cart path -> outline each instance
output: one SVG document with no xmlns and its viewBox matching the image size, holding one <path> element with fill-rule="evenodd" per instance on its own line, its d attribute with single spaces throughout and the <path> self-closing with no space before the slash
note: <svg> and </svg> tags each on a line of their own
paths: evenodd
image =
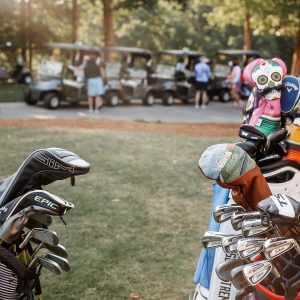
<svg viewBox="0 0 300 300">
<path fill-rule="evenodd" d="M 143 106 L 138 102 L 128 105 L 123 105 L 116 107 L 103 107 L 98 114 L 88 113 L 86 105 L 76 107 L 67 105 L 61 107 L 56 110 L 50 110 L 41 105 L 37 106 L 29 106 L 23 102 L 15 103 L 0 103 L 0 120 L 9 119 L 24 119 L 47 120 L 73 119 L 106 120 L 142 121 L 147 122 L 178 123 L 200 124 L 207 123 L 230 123 L 241 124 L 242 120 L 242 114 L 240 109 L 233 108 L 231 103 L 222 103 L 214 101 L 205 109 L 195 109 L 192 103 L 187 105 L 177 104 L 169 107 L 159 104 L 149 107 Z"/>
</svg>

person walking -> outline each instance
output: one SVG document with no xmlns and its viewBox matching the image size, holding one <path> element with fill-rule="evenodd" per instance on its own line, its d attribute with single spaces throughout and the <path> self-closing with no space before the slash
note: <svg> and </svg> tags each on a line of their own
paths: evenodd
<svg viewBox="0 0 300 300">
<path fill-rule="evenodd" d="M 204 109 L 206 108 L 209 101 L 208 95 L 207 93 L 209 80 L 211 76 L 211 70 L 208 64 L 207 65 L 208 59 L 205 57 L 201 57 L 199 61 L 195 66 L 194 71 L 195 69 L 195 86 L 196 90 L 195 101 L 195 108 L 199 108 L 200 99 L 202 100 L 201 103 L 201 108 Z"/>
<path fill-rule="evenodd" d="M 103 100 L 102 98 L 104 94 L 104 86 L 102 78 L 103 71 L 103 67 L 101 63 L 101 62 L 97 64 L 96 58 L 96 54 L 90 54 L 87 59 L 85 63 L 84 72 L 85 78 L 87 81 L 87 90 L 88 98 L 89 112 L 93 112 L 98 113 L 100 108 L 103 106 Z"/>
<path fill-rule="evenodd" d="M 241 83 L 241 79 L 242 71 L 240 66 L 239 65 L 238 60 L 235 56 L 232 60 L 232 66 L 231 73 L 228 77 L 228 81 L 230 85 L 230 92 L 232 97 L 234 101 L 233 106 L 236 107 L 241 107 L 243 106 L 243 102 L 240 98 Z"/>
</svg>

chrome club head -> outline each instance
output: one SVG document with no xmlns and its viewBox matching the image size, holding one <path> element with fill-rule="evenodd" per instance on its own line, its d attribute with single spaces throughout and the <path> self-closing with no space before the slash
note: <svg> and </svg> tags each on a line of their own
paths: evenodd
<svg viewBox="0 0 300 300">
<path fill-rule="evenodd" d="M 215 270 L 217 275 L 222 281 L 226 281 L 227 282 L 231 280 L 230 273 L 231 275 L 231 270 L 237 267 L 245 265 L 246 263 L 244 260 L 240 259 L 234 259 L 236 258 L 228 260 L 217 265 Z"/>
<path fill-rule="evenodd" d="M 256 262 L 243 266 L 238 267 L 232 270 L 231 273 L 231 280 L 235 287 L 239 290 L 241 290 L 248 287 L 249 286 L 254 286 L 260 282 L 265 278 L 266 278 L 273 268 L 273 264 L 269 261 L 268 260 L 264 260 L 262 261 Z"/>
<path fill-rule="evenodd" d="M 236 251 L 237 241 L 243 236 L 239 235 L 232 235 L 228 236 L 222 237 L 222 248 L 224 252 L 230 254 Z"/>
<path fill-rule="evenodd" d="M 246 265 L 243 269 L 243 273 L 244 277 L 250 285 L 254 286 L 260 282 L 266 277 L 267 277 L 269 273 L 273 270 L 273 263 L 267 260 L 263 260 L 258 262 L 257 262 Z"/>
<path fill-rule="evenodd" d="M 261 213 L 259 212 L 241 212 L 239 213 L 234 213 L 231 218 L 231 222 L 232 226 L 235 230 L 240 230 L 242 226 L 242 222 L 245 220 L 261 218 Z"/>
<path fill-rule="evenodd" d="M 296 248 L 296 249 L 299 254 L 299 247 L 295 239 L 291 238 L 277 237 L 279 238 L 271 238 L 265 241 L 263 248 L 264 253 L 266 258 L 269 259 L 273 259 L 279 256 L 292 249 L 292 248 Z"/>
<path fill-rule="evenodd" d="M 246 211 L 242 206 L 238 205 L 233 205 L 223 204 L 225 205 L 220 205 L 216 206 L 213 212 L 213 216 L 215 220 L 217 223 L 221 223 L 226 221 L 230 219 L 234 212 L 244 212 Z"/>
<path fill-rule="evenodd" d="M 237 243 L 236 252 L 239 258 L 241 259 L 245 259 L 255 255 L 262 251 L 264 245 L 265 239 L 261 238 L 242 238 L 244 239 L 239 239 Z"/>
<path fill-rule="evenodd" d="M 206 248 L 210 248 L 221 247 L 222 245 L 222 237 L 226 236 L 230 236 L 230 235 L 219 232 L 212 231 L 209 231 L 205 232 L 202 239 L 203 247 Z"/>
<path fill-rule="evenodd" d="M 55 254 L 51 253 L 47 253 L 44 257 L 53 261 L 57 263 L 64 272 L 69 272 L 70 270 L 70 266 L 68 260 Z"/>
<path fill-rule="evenodd" d="M 25 247 L 28 243 L 30 239 L 35 239 L 40 241 L 41 242 L 49 244 L 55 246 L 59 243 L 59 241 L 57 233 L 48 229 L 40 228 L 34 228 L 28 232 L 25 236 L 23 241 L 22 242 L 19 247 L 21 249 L 25 248 Z"/>
<path fill-rule="evenodd" d="M 273 227 L 272 223 L 267 224 L 269 225 L 264 225 L 261 219 L 260 218 L 256 218 L 258 219 L 245 220 L 242 222 L 242 226 L 241 227 L 242 233 L 245 238 L 259 235 L 263 234 L 273 229 Z"/>
<path fill-rule="evenodd" d="M 54 261 L 50 259 L 43 257 L 35 257 L 30 263 L 28 267 L 31 269 L 36 267 L 37 269 L 37 274 L 40 274 L 42 266 L 48 270 L 53 273 L 57 275 L 60 275 L 62 272 L 62 270 L 58 264 Z"/>
</svg>

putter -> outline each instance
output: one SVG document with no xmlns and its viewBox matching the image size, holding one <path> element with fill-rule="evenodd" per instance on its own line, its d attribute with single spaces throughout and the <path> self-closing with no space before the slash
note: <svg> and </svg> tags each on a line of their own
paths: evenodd
<svg viewBox="0 0 300 300">
<path fill-rule="evenodd" d="M 38 266 L 39 265 L 40 265 L 38 269 L 37 270 L 37 275 L 40 275 L 41 271 L 42 266 L 51 272 L 57 275 L 60 275 L 62 272 L 62 270 L 59 265 L 55 262 L 47 258 L 43 257 L 35 257 L 30 263 L 28 266 L 30 269 Z"/>
<path fill-rule="evenodd" d="M 227 236 L 231 236 L 233 235 L 226 234 L 219 232 L 212 231 L 208 231 L 206 232 L 205 232 L 202 239 L 203 247 L 206 248 L 210 248 L 221 247 L 222 245 L 222 237 Z"/>
<path fill-rule="evenodd" d="M 58 236 L 57 233 L 48 229 L 40 228 L 35 228 L 31 230 L 25 235 L 23 235 L 24 239 L 20 245 L 19 246 L 19 247 L 21 250 L 25 248 L 25 247 L 28 243 L 30 239 L 34 238 L 44 243 L 50 244 L 54 246 L 56 246 L 59 242 Z"/>
<path fill-rule="evenodd" d="M 261 238 L 245 238 L 238 240 L 237 244 L 236 251 L 237 254 L 240 259 L 245 259 L 255 255 L 262 251 L 263 251 L 264 244 L 266 240 L 267 239 Z"/>
<path fill-rule="evenodd" d="M 222 223 L 230 219 L 233 213 L 236 212 L 244 212 L 246 211 L 242 206 L 238 205 L 233 205 L 223 204 L 225 205 L 220 205 L 216 206 L 213 212 L 213 216 L 216 222 L 218 223 Z"/>
<path fill-rule="evenodd" d="M 231 218 L 231 223 L 234 230 L 240 230 L 242 226 L 242 222 L 245 220 L 261 218 L 261 213 L 259 212 L 241 212 L 239 213 L 233 213 L 232 217 Z"/>
<path fill-rule="evenodd" d="M 230 254 L 231 254 L 236 251 L 237 241 L 242 238 L 242 235 L 229 235 L 231 236 L 226 236 L 222 237 L 222 248 L 225 253 Z"/>
<path fill-rule="evenodd" d="M 269 259 L 273 259 L 285 253 L 293 248 L 297 251 L 297 254 L 300 254 L 300 249 L 298 243 L 292 238 L 277 237 L 275 238 L 271 238 L 265 241 L 263 248 L 264 253 L 266 258 Z"/>
<path fill-rule="evenodd" d="M 261 235 L 267 232 L 268 232 L 274 228 L 272 224 L 273 223 L 270 223 L 267 225 L 262 224 L 262 223 L 261 219 L 253 219 L 251 220 L 244 220 L 242 223 L 241 230 L 242 228 L 242 234 L 245 238 L 254 236 Z"/>
<path fill-rule="evenodd" d="M 69 272 L 70 270 L 70 266 L 68 260 L 64 258 L 52 253 L 47 253 L 44 257 L 51 260 L 55 262 L 60 266 L 61 270 L 65 272 Z"/>
</svg>

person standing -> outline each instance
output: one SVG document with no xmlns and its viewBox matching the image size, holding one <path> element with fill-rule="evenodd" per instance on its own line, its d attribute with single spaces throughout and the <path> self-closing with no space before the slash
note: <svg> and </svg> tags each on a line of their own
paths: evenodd
<svg viewBox="0 0 300 300">
<path fill-rule="evenodd" d="M 238 60 L 235 56 L 232 61 L 232 66 L 231 73 L 228 77 L 228 81 L 230 84 L 230 89 L 231 95 L 234 101 L 233 105 L 235 106 L 233 107 L 241 107 L 243 106 L 243 102 L 240 98 L 241 83 L 241 79 L 242 71 L 240 66 L 239 65 Z"/>
<path fill-rule="evenodd" d="M 209 100 L 208 95 L 207 93 L 209 80 L 211 76 L 211 70 L 208 64 L 207 65 L 208 59 L 205 57 L 201 57 L 199 61 L 195 66 L 195 86 L 196 90 L 195 101 L 195 108 L 199 108 L 200 99 L 202 99 L 201 104 L 201 108 L 204 109 L 206 108 Z"/>
<path fill-rule="evenodd" d="M 87 90 L 88 98 L 89 112 L 93 112 L 98 113 L 100 108 L 103 106 L 103 100 L 102 98 L 104 94 L 104 86 L 102 78 L 103 70 L 101 63 L 97 64 L 96 60 L 96 56 L 94 54 L 90 54 L 85 64 L 84 71 L 85 78 L 87 82 Z"/>
</svg>

